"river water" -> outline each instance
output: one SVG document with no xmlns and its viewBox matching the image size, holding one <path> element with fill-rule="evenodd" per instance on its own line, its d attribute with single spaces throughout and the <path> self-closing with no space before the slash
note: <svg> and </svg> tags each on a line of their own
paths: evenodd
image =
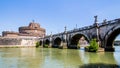
<svg viewBox="0 0 120 68">
<path fill-rule="evenodd" d="M 77 50 L 73 49 L 65 49 L 49 48 L 0 48 L 0 68 L 91 68 L 89 67 L 94 68 L 100 68 L 102 67 L 107 68 L 105 67 L 110 68 L 120 68 L 120 47 L 116 46 L 116 51 L 114 52 L 100 52 L 96 53 L 84 52 L 84 49 L 82 48 Z"/>
</svg>

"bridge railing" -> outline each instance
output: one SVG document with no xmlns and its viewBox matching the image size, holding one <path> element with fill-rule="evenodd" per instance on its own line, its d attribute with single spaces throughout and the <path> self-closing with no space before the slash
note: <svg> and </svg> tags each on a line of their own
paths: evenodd
<svg viewBox="0 0 120 68">
<path fill-rule="evenodd" d="M 80 28 L 67 31 L 67 33 L 70 33 L 80 31 L 88 30 L 97 26 L 93 25 L 95 24 L 88 26 L 87 26 Z M 110 24 L 113 24 L 119 21 L 120 21 L 120 17 L 119 19 L 112 20 L 100 23 L 98 23 L 98 26 L 102 26 Z"/>
<path fill-rule="evenodd" d="M 58 36 L 64 34 L 64 32 L 60 32 L 62 33 L 55 34 L 52 36 Z"/>
<path fill-rule="evenodd" d="M 80 28 L 67 31 L 67 33 L 70 33 L 80 31 L 88 30 L 95 27 L 94 25 L 89 25 L 91 26 L 87 26 Z"/>
<path fill-rule="evenodd" d="M 67 31 L 67 33 L 70 33 L 80 31 L 88 30 L 93 28 L 97 26 L 93 24 L 94 25 L 87 26 L 80 28 L 75 29 Z M 108 21 L 100 23 L 98 23 L 98 25 L 99 27 L 107 25 L 116 23 L 116 22 L 120 21 L 120 18 L 117 19 Z M 55 34 L 54 34 L 51 36 L 56 36 L 63 35 L 65 33 L 63 32 Z M 44 36 L 46 37 L 50 37 L 51 35 L 46 35 L 48 36 Z"/>
<path fill-rule="evenodd" d="M 120 18 L 117 19 L 108 21 L 100 23 L 97 25 L 102 26 L 112 24 L 116 23 L 116 22 L 120 21 Z"/>
</svg>

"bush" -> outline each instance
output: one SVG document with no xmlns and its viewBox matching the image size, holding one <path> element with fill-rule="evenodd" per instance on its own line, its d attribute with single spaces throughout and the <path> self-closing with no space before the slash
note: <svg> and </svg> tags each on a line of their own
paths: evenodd
<svg viewBox="0 0 120 68">
<path fill-rule="evenodd" d="M 36 47 L 39 47 L 40 45 L 40 43 L 38 42 L 36 42 Z"/>
<path fill-rule="evenodd" d="M 90 43 L 90 46 L 86 47 L 86 49 L 90 52 L 97 52 L 99 47 L 98 42 L 97 44 L 96 39 L 92 39 Z"/>
<path fill-rule="evenodd" d="M 45 44 L 44 47 L 47 48 L 48 48 L 48 44 Z"/>
<path fill-rule="evenodd" d="M 79 50 L 80 48 L 80 42 L 78 42 L 77 47 Z"/>
</svg>

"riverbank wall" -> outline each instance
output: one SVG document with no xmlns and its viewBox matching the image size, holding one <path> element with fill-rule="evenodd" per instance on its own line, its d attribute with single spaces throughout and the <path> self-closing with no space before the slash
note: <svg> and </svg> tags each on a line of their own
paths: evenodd
<svg viewBox="0 0 120 68">
<path fill-rule="evenodd" d="M 40 38 L 38 37 L 0 37 L 0 47 L 35 47 L 36 46 L 36 42 L 38 42 Z"/>
</svg>

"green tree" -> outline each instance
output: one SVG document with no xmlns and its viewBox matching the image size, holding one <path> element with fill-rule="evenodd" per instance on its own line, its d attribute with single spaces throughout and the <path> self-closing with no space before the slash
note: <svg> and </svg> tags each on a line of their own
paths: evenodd
<svg viewBox="0 0 120 68">
<path fill-rule="evenodd" d="M 36 42 L 36 47 L 37 49 L 40 45 L 40 43 L 38 42 Z"/>
<path fill-rule="evenodd" d="M 90 47 L 89 45 L 86 49 L 90 52 L 97 52 L 99 47 L 98 42 L 97 44 L 96 39 L 92 39 L 90 43 Z"/>
</svg>

